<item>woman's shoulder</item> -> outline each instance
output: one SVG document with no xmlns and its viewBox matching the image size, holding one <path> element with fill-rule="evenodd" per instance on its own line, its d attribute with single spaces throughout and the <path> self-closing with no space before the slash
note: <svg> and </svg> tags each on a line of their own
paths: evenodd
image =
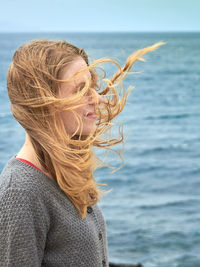
<svg viewBox="0 0 200 267">
<path fill-rule="evenodd" d="M 0 175 L 0 194 L 5 191 L 9 189 L 21 191 L 36 195 L 45 193 L 46 192 L 58 191 L 59 189 L 57 183 L 51 179 L 43 173 L 31 166 L 19 160 L 14 156 L 7 162 L 7 163 L 2 171 Z"/>
</svg>

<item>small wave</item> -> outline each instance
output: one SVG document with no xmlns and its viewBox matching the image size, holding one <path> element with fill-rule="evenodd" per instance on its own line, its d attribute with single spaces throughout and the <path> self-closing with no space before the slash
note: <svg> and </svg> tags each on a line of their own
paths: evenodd
<svg viewBox="0 0 200 267">
<path fill-rule="evenodd" d="M 148 120 L 161 120 L 176 119 L 180 119 L 187 118 L 193 116 L 193 114 L 190 114 L 187 113 L 183 114 L 173 114 L 171 115 L 169 114 L 157 116 L 149 116 L 143 119 Z"/>
<path fill-rule="evenodd" d="M 169 207 L 186 207 L 188 205 L 192 205 L 199 204 L 199 201 L 195 199 L 188 199 L 184 200 L 177 200 L 169 201 L 165 201 L 162 203 L 153 204 L 147 205 L 148 204 L 137 206 L 141 209 L 146 210 L 153 209 L 157 209 Z"/>
<path fill-rule="evenodd" d="M 198 254 L 195 255 L 195 254 L 188 251 L 189 252 L 187 252 L 183 255 L 176 259 L 177 264 L 175 265 L 178 267 L 190 267 L 188 266 L 195 267 L 200 267 L 199 258 Z M 191 251 L 191 247 L 189 247 L 190 249 Z"/>
<path fill-rule="evenodd" d="M 176 237 L 177 238 L 184 238 L 182 239 L 186 238 L 186 234 L 184 232 L 178 231 L 168 231 L 164 233 L 161 235 L 162 240 L 163 239 L 167 239 Z"/>
<path fill-rule="evenodd" d="M 175 151 L 180 152 L 187 150 L 189 146 L 187 143 L 178 144 L 174 143 L 175 144 L 169 144 L 169 145 L 164 147 L 160 146 L 152 148 L 146 149 L 145 149 L 142 151 L 138 152 L 138 154 L 142 156 L 142 155 L 146 155 L 158 153 L 170 153 Z"/>
<path fill-rule="evenodd" d="M 168 75 L 166 76 L 170 75 L 174 75 L 172 76 L 178 75 L 182 75 L 180 76 L 187 75 L 189 73 L 188 70 L 181 69 L 177 70 L 178 69 L 174 70 L 168 70 L 162 71 L 158 74 L 163 75 Z"/>
<path fill-rule="evenodd" d="M 196 168 L 182 171 L 182 177 L 190 177 L 194 175 L 200 175 L 200 167 L 198 167 Z M 198 181 L 198 185 L 200 182 L 200 181 Z"/>
</svg>

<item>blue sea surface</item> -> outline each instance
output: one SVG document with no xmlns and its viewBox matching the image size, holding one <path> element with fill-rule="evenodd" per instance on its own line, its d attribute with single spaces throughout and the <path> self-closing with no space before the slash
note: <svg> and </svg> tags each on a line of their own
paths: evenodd
<svg viewBox="0 0 200 267">
<path fill-rule="evenodd" d="M 107 183 L 106 189 L 112 188 L 111 192 L 106 194 L 100 202 L 107 224 L 107 230 L 110 262 L 128 264 L 141 263 L 146 267 L 200 267 L 200 65 L 200 33 L 51 33 L 45 34 L 39 33 L 0 34 L 0 171 L 8 159 L 16 153 L 22 145 L 24 140 L 24 131 L 18 123 L 12 117 L 6 90 L 6 73 L 14 52 L 18 46 L 29 40 L 39 38 L 59 39 L 66 40 L 84 48 L 89 55 L 91 60 L 103 57 L 108 57 L 119 60 L 122 66 L 129 54 L 136 50 L 153 44 L 159 41 L 165 41 L 166 45 L 144 56 L 146 62 L 137 62 L 132 69 L 134 73 L 129 75 L 124 82 L 124 87 L 135 86 L 128 100 L 126 107 L 116 122 L 117 126 L 123 123 L 124 127 L 125 145 L 123 153 L 125 166 L 113 174 L 110 169 L 104 167 L 96 172 L 95 176 L 98 182 Z M 117 167 L 121 163 L 117 155 L 111 151 L 107 159 L 110 164 Z M 112 65 L 106 63 L 104 67 L 110 75 L 117 69 Z"/>
</svg>

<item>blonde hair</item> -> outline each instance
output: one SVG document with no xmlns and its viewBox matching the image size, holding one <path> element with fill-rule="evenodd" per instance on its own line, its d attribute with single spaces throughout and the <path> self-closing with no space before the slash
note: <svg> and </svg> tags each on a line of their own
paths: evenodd
<svg viewBox="0 0 200 267">
<path fill-rule="evenodd" d="M 124 108 L 130 89 L 123 92 L 121 97 L 117 88 L 129 72 L 133 64 L 138 60 L 142 60 L 142 55 L 157 48 L 163 43 L 158 43 L 154 45 L 135 52 L 129 56 L 124 67 L 120 67 L 118 63 L 111 59 L 105 58 L 97 60 L 89 65 L 88 58 L 84 50 L 64 41 L 35 40 L 21 46 L 15 53 L 7 74 L 7 82 L 8 92 L 11 103 L 11 110 L 15 119 L 19 122 L 29 135 L 38 159 L 43 169 L 55 179 L 60 187 L 78 210 L 83 219 L 86 215 L 87 206 L 95 205 L 102 193 L 93 176 L 94 170 L 98 167 L 97 158 L 92 150 L 93 146 L 108 148 L 119 143 L 123 143 L 123 133 L 121 132 L 119 138 L 109 139 L 105 140 L 102 136 L 111 128 L 111 122 Z M 82 125 L 80 117 L 76 114 L 75 109 L 81 105 L 80 100 L 89 91 L 87 90 L 101 89 L 100 94 L 105 98 L 100 108 L 95 101 L 95 107 L 98 114 L 97 128 L 95 132 L 87 136 L 82 136 L 75 133 L 71 136 L 67 133 L 60 116 L 61 110 L 69 110 L 74 113 L 80 129 L 82 129 Z M 60 85 L 64 82 L 60 78 L 60 72 L 78 57 L 82 57 L 87 64 L 88 68 L 91 73 L 93 88 L 89 88 L 87 81 L 83 89 L 78 91 L 76 94 L 64 99 L 59 97 L 59 91 Z M 100 88 L 99 83 L 100 79 L 95 70 L 96 66 L 105 62 L 110 62 L 115 64 L 119 69 L 110 79 L 102 78 L 106 84 L 105 88 Z"/>
</svg>

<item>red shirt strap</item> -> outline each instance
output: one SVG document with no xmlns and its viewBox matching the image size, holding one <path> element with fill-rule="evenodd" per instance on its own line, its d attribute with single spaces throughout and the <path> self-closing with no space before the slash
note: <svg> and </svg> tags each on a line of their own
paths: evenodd
<svg viewBox="0 0 200 267">
<path fill-rule="evenodd" d="M 15 158 L 33 167 L 41 172 L 43 171 L 37 167 L 32 163 L 31 162 L 21 158 Z"/>
</svg>

